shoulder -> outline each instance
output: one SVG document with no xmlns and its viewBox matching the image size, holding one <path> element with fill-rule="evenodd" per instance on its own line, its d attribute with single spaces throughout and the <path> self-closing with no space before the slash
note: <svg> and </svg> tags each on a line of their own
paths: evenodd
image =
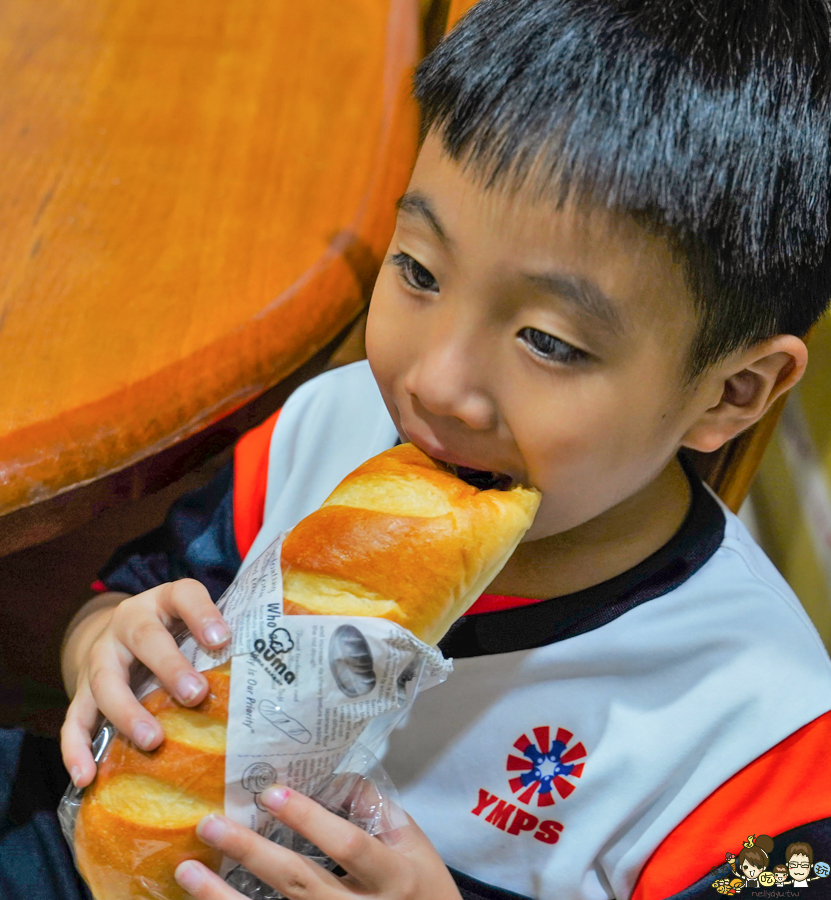
<svg viewBox="0 0 831 900">
<path fill-rule="evenodd" d="M 779 596 L 790 607 L 804 615 L 801 605 L 790 587 L 739 517 L 727 508 L 721 501 L 716 498 L 722 508 L 725 518 L 724 536 L 719 551 L 721 564 L 729 568 L 734 577 L 740 580 L 764 585 Z"/>
<path fill-rule="evenodd" d="M 824 644 L 796 596 L 737 517 L 725 509 L 725 534 L 716 552 L 692 576 L 665 595 L 640 606 L 611 624 L 607 640 L 628 648 L 630 661 L 638 657 L 651 659 L 662 672 L 663 690 L 671 692 L 691 722 L 705 731 L 722 722 L 711 744 L 721 754 L 728 753 L 739 767 L 831 708 L 831 662 Z M 647 682 L 637 681 L 646 693 L 653 689 Z"/>
<path fill-rule="evenodd" d="M 774 847 L 770 854 L 769 867 L 785 862 L 784 853 L 788 845 L 796 841 L 810 842 L 816 855 L 827 856 L 831 848 L 831 781 L 828 770 L 827 748 L 831 739 L 831 716 L 830 712 L 816 718 L 752 761 L 710 794 L 668 834 L 644 866 L 633 894 L 633 900 L 682 896 L 686 900 L 713 896 L 713 881 L 733 875 L 724 860 L 727 853 L 738 854 L 747 835 L 766 834 L 773 838 Z"/>
<path fill-rule="evenodd" d="M 274 481 L 289 455 L 294 462 L 298 457 L 313 456 L 321 468 L 339 457 L 352 458 L 367 443 L 374 444 L 379 433 L 383 434 L 383 443 L 387 443 L 389 434 L 395 435 L 395 430 L 368 363 L 364 360 L 325 373 L 307 382 L 291 395 L 285 404 L 273 432 L 270 445 L 269 478 Z"/>
<path fill-rule="evenodd" d="M 378 402 L 384 403 L 367 360 L 362 360 L 323 373 L 309 380 L 295 390 L 286 402 L 283 410 L 307 409 L 311 406 L 319 405 L 324 409 L 331 405 L 335 409 L 341 404 L 345 403 L 351 408 L 374 408 Z"/>
<path fill-rule="evenodd" d="M 684 890 L 684 898 L 713 894 L 711 869 L 724 863 L 727 850 L 737 855 L 749 834 L 784 835 L 818 820 L 831 820 L 831 793 L 826 750 L 831 734 L 831 659 L 796 596 L 737 517 L 725 509 L 725 533 L 719 548 L 696 574 L 671 593 L 631 613 L 630 625 L 639 624 L 642 653 L 664 658 L 662 690 L 669 691 L 678 717 L 675 725 L 701 762 L 690 766 L 683 783 L 669 790 L 666 815 L 658 815 L 652 835 L 661 839 L 642 872 L 634 896 L 638 900 L 672 896 Z"/>
<path fill-rule="evenodd" d="M 691 614 L 709 634 L 730 632 L 734 637 L 733 647 L 751 645 L 766 653 L 786 649 L 785 656 L 807 655 L 808 659 L 831 672 L 828 655 L 820 637 L 794 592 L 738 517 L 721 504 L 725 519 L 724 535 L 717 550 L 695 575 L 679 587 L 676 602 L 691 606 Z"/>
<path fill-rule="evenodd" d="M 707 488 L 709 506 L 719 505 L 716 511 L 722 523 L 706 554 L 698 551 L 699 538 L 692 534 L 687 542 L 693 547 L 672 561 L 681 571 L 672 587 L 626 613 L 616 624 L 624 631 L 644 630 L 648 641 L 659 647 L 664 637 L 680 644 L 728 656 L 749 651 L 763 654 L 785 650 L 785 656 L 801 657 L 831 674 L 831 663 L 821 639 L 795 594 L 742 522 Z"/>
</svg>

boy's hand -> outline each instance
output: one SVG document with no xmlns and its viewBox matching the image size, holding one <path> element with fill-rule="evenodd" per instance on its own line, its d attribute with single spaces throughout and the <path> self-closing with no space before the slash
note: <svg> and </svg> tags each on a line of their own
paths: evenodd
<svg viewBox="0 0 831 900">
<path fill-rule="evenodd" d="M 260 794 L 260 801 L 275 817 L 308 839 L 342 867 L 348 874 L 339 878 L 314 862 L 275 844 L 223 816 L 211 815 L 201 821 L 196 832 L 204 842 L 219 849 L 291 900 L 346 900 L 357 897 L 373 900 L 461 900 L 461 896 L 448 870 L 433 846 L 411 819 L 408 825 L 374 838 L 354 825 L 325 809 L 313 800 L 281 786 L 275 786 Z M 242 896 L 201 863 L 190 860 L 180 864 L 175 872 L 178 883 L 198 900 L 240 900 Z"/>
<path fill-rule="evenodd" d="M 93 780 L 96 770 L 91 751 L 92 738 L 100 712 L 121 732 L 145 750 L 155 749 L 164 737 L 161 725 L 137 700 L 130 688 L 131 668 L 136 660 L 141 662 L 157 676 L 165 688 L 183 704 L 193 706 L 205 698 L 208 683 L 191 665 L 180 651 L 170 631 L 177 621 L 183 622 L 202 646 L 212 650 L 222 647 L 230 638 L 230 632 L 204 586 L 192 578 L 165 584 L 124 600 L 98 617 L 79 624 L 78 631 L 87 625 L 92 633 L 79 639 L 77 651 L 78 665 L 74 696 L 61 731 L 62 752 L 65 766 L 77 787 L 84 787 Z"/>
</svg>

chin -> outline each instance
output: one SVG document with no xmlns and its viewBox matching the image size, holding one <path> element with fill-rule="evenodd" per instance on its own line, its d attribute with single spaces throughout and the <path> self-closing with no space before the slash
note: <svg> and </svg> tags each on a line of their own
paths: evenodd
<svg viewBox="0 0 831 900">
<path fill-rule="evenodd" d="M 556 524 L 551 524 L 535 520 L 533 524 L 523 536 L 520 543 L 529 543 L 546 538 L 565 530 L 557 527 Z"/>
</svg>

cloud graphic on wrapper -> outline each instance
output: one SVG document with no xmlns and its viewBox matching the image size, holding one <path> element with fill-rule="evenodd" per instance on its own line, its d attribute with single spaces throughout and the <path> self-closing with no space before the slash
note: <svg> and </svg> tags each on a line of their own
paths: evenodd
<svg viewBox="0 0 831 900">
<path fill-rule="evenodd" d="M 289 632 L 284 628 L 276 628 L 271 632 L 269 640 L 270 642 L 270 649 L 276 653 L 285 653 L 291 651 L 294 647 L 294 642 Z"/>
</svg>

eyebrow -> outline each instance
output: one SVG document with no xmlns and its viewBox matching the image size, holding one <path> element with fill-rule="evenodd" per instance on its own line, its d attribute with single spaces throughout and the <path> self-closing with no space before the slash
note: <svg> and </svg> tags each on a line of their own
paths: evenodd
<svg viewBox="0 0 831 900">
<path fill-rule="evenodd" d="M 396 203 L 397 211 L 423 218 L 441 241 L 447 245 L 452 243 L 445 233 L 440 221 L 428 199 L 424 194 L 416 191 L 405 193 Z"/>
<path fill-rule="evenodd" d="M 536 286 L 568 301 L 577 308 L 580 313 L 589 316 L 598 321 L 614 334 L 621 334 L 626 330 L 624 322 L 618 310 L 618 305 L 613 301 L 592 281 L 583 277 L 564 273 L 526 273 L 524 277 Z M 430 202 L 424 194 L 418 191 L 406 192 L 396 203 L 396 208 L 400 212 L 422 218 L 441 241 L 447 246 L 452 244 Z"/>
<path fill-rule="evenodd" d="M 592 281 L 581 276 L 562 273 L 527 273 L 523 276 L 534 285 L 548 292 L 564 299 L 574 306 L 580 314 L 591 317 L 613 333 L 620 334 L 626 331 L 626 325 L 619 311 L 619 305 L 612 300 Z"/>
</svg>

